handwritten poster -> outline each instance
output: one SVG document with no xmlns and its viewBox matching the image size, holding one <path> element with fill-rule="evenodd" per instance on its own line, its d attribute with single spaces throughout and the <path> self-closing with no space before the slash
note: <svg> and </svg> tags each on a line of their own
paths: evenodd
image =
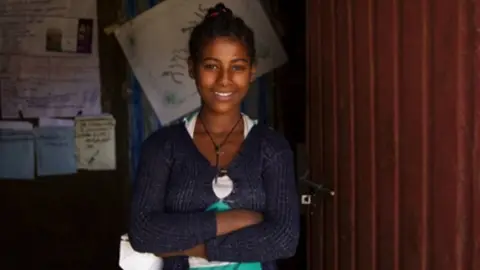
<svg viewBox="0 0 480 270">
<path fill-rule="evenodd" d="M 103 115 L 101 116 L 91 116 L 77 117 L 75 120 L 76 147 L 77 165 L 78 169 L 91 170 L 112 170 L 116 169 L 115 133 L 115 119 L 110 115 Z"/>
<path fill-rule="evenodd" d="M 0 121 L 0 178 L 24 180 L 34 179 L 34 142 L 33 127 L 30 123 L 24 122 L 14 122 Z"/>
<path fill-rule="evenodd" d="M 73 1 L 69 0 L 7 0 L 0 3 L 0 77 L 1 113 L 4 118 L 18 118 L 20 110 L 24 117 L 44 117 L 48 116 L 73 117 L 80 111 L 85 114 L 100 114 L 100 84 L 97 29 L 96 0 Z"/>
<path fill-rule="evenodd" d="M 35 138 L 37 172 L 37 176 L 60 175 L 73 174 L 77 172 L 75 152 L 75 144 L 74 127 L 61 127 L 47 126 L 45 127 L 39 127 L 34 130 Z"/>
<path fill-rule="evenodd" d="M 201 106 L 194 82 L 188 75 L 187 62 L 188 53 L 187 46 L 190 33 L 195 25 L 201 21 L 209 8 L 217 4 L 219 0 L 166 0 L 119 27 L 115 30 L 115 34 L 134 73 L 160 121 L 164 124 L 168 124 Z M 260 76 L 283 64 L 287 61 L 287 56 L 267 16 L 258 0 L 226 0 L 221 1 L 238 16 L 242 17 L 255 33 L 258 61 L 257 76 Z"/>
</svg>

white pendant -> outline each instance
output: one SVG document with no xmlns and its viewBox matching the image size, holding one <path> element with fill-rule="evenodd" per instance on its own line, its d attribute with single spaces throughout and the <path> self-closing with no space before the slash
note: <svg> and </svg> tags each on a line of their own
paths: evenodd
<svg viewBox="0 0 480 270">
<path fill-rule="evenodd" d="M 212 188 L 216 196 L 221 200 L 222 200 L 227 197 L 232 193 L 233 189 L 233 182 L 231 178 L 226 174 L 222 175 L 224 176 L 218 176 L 216 180 L 216 182 L 213 178 L 212 184 Z"/>
</svg>

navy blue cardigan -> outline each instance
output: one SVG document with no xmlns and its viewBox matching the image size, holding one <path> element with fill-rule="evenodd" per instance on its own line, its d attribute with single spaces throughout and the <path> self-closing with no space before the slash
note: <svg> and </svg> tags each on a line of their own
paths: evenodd
<svg viewBox="0 0 480 270">
<path fill-rule="evenodd" d="M 202 243 L 206 245 L 208 261 L 254 262 L 262 262 L 262 270 L 276 269 L 275 260 L 293 256 L 298 245 L 299 231 L 299 202 L 294 173 L 293 155 L 290 146 L 283 136 L 263 125 L 254 126 L 243 143 L 239 152 L 227 168 L 228 175 L 234 182 L 233 192 L 224 200 L 234 209 L 249 209 L 263 213 L 265 220 L 261 223 L 216 238 L 216 219 L 214 211 L 205 212 L 206 208 L 218 200 L 212 189 L 212 180 L 216 173 L 214 166 L 199 152 L 183 124 L 177 124 L 159 129 L 143 142 L 137 178 L 134 185 L 129 233 L 129 238 L 132 246 L 137 252 L 162 253 L 184 250 Z M 164 270 L 189 269 L 187 257 L 174 257 L 164 259 Z"/>
</svg>

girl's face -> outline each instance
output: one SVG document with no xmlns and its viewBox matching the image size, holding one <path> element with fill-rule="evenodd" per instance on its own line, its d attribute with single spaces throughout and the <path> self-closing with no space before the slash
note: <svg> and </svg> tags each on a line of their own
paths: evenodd
<svg viewBox="0 0 480 270">
<path fill-rule="evenodd" d="M 248 91 L 250 84 L 254 79 L 255 71 L 255 67 L 252 63 L 245 46 L 240 41 L 227 37 L 222 37 L 214 39 L 205 45 L 197 63 L 189 62 L 190 74 L 195 80 L 197 88 L 205 106 L 214 112 L 219 113 L 225 113 L 234 110 L 239 110 L 242 101 Z"/>
</svg>

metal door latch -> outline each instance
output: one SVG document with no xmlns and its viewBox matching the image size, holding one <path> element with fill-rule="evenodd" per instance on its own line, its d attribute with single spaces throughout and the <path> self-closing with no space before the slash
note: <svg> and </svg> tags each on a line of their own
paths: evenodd
<svg viewBox="0 0 480 270">
<path fill-rule="evenodd" d="M 304 205 L 311 205 L 312 203 L 312 197 L 314 197 L 319 193 L 329 194 L 330 196 L 334 196 L 335 192 L 329 188 L 322 185 L 323 184 L 318 184 L 309 180 L 307 180 L 310 173 L 308 169 L 301 178 L 300 176 L 300 183 L 304 184 L 310 187 L 312 191 L 310 194 L 302 194 L 301 197 L 301 204 Z"/>
<path fill-rule="evenodd" d="M 304 205 L 311 205 L 312 203 L 312 197 L 316 196 L 318 192 L 322 192 L 327 193 L 331 196 L 334 196 L 335 194 L 336 193 L 332 190 L 321 185 L 311 182 L 307 180 L 303 180 L 303 182 L 313 188 L 313 190 L 312 194 L 302 194 L 301 197 L 301 204 Z"/>
<path fill-rule="evenodd" d="M 313 190 L 314 195 L 315 194 L 320 192 L 323 193 L 327 193 L 331 196 L 335 196 L 335 191 L 331 190 L 331 189 L 324 186 L 305 179 L 303 179 L 300 181 L 314 189 Z"/>
</svg>

